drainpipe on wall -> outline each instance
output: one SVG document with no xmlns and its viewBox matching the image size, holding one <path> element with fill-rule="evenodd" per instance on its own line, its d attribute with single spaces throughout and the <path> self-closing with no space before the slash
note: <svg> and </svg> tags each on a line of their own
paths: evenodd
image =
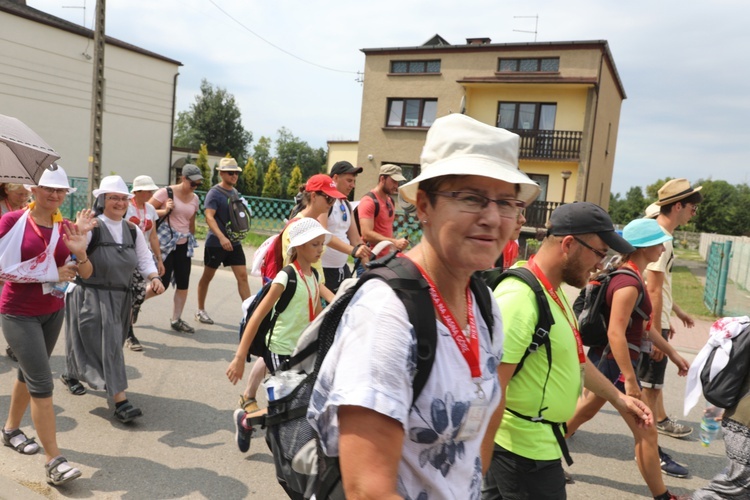
<svg viewBox="0 0 750 500">
<path fill-rule="evenodd" d="M 602 51 L 600 58 L 600 64 L 598 72 L 596 92 L 596 97 L 594 111 L 594 122 L 592 128 L 592 132 L 589 155 L 588 156 L 589 164 L 586 170 L 584 193 L 583 200 L 586 201 L 588 192 L 589 184 L 590 171 L 592 167 L 592 156 L 597 120 L 598 106 L 600 94 L 601 80 L 604 52 Z"/>
<path fill-rule="evenodd" d="M 171 167 L 172 165 L 171 158 L 173 143 L 174 126 L 175 122 L 176 102 L 176 93 L 177 79 L 179 75 L 179 72 L 174 75 L 173 80 L 173 87 L 172 110 L 172 118 L 170 126 L 169 146 L 168 159 L 168 169 L 167 184 L 171 184 L 172 181 L 171 176 Z"/>
</svg>

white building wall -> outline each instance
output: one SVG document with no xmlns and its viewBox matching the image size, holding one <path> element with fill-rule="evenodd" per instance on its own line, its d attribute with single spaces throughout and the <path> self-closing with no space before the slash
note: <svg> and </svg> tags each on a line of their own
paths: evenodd
<svg viewBox="0 0 750 500">
<path fill-rule="evenodd" d="M 89 60 L 83 54 L 93 55 L 93 42 L 81 36 L 0 11 L 0 113 L 19 118 L 34 130 L 61 155 L 60 163 L 71 176 L 87 177 L 90 135 L 91 91 L 94 59 Z M 129 180 L 140 174 L 151 175 L 158 184 L 167 184 L 171 155 L 171 133 L 173 93 L 179 65 L 107 44 L 105 51 L 105 107 L 101 172 L 103 176 L 115 173 Z"/>
</svg>

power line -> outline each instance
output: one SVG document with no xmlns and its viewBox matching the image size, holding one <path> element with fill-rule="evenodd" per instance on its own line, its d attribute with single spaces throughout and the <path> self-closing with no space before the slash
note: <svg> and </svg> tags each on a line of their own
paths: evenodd
<svg viewBox="0 0 750 500">
<path fill-rule="evenodd" d="M 341 73 L 354 74 L 359 74 L 359 72 L 355 71 L 342 70 L 321 65 L 298 56 L 290 52 L 266 39 L 235 18 L 221 7 L 213 0 L 209 0 L 210 3 L 226 16 L 247 31 L 265 43 L 278 50 L 300 61 L 322 69 Z"/>
</svg>

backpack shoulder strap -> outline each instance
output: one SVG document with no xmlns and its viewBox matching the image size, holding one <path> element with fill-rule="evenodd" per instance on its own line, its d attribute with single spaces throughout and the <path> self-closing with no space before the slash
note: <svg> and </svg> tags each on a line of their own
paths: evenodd
<svg viewBox="0 0 750 500">
<path fill-rule="evenodd" d="M 175 200 L 174 199 L 174 194 L 173 190 L 171 186 L 167 186 L 166 189 L 167 194 L 169 199 Z"/>
<path fill-rule="evenodd" d="M 282 270 L 287 274 L 288 278 L 287 284 L 281 296 L 276 303 L 274 307 L 276 317 L 285 310 L 295 293 L 297 284 L 297 274 L 295 268 L 291 265 L 287 265 Z"/>
<path fill-rule="evenodd" d="M 646 322 L 649 318 L 649 316 L 642 310 L 641 305 L 644 298 L 644 289 L 645 285 L 641 278 L 632 270 L 625 267 L 620 267 L 610 273 L 610 277 L 619 274 L 625 274 L 631 276 L 637 280 L 641 284 L 638 288 L 638 295 L 634 311 L 638 313 Z"/>
<path fill-rule="evenodd" d="M 520 362 L 517 364 L 514 375 L 521 370 L 526 359 L 529 355 L 535 352 L 542 346 L 547 346 L 547 354 L 549 366 L 551 370 L 551 346 L 549 336 L 549 332 L 554 321 L 550 307 L 544 291 L 533 273 L 527 268 L 519 267 L 506 270 L 500 277 L 500 281 L 510 276 L 518 278 L 531 288 L 535 295 L 538 308 L 538 318 L 535 330 L 530 343 Z"/>
<path fill-rule="evenodd" d="M 429 285 L 412 261 L 405 257 L 394 257 L 386 262 L 386 267 L 395 275 L 385 279 L 404 304 L 410 322 L 415 330 L 417 345 L 417 355 L 416 372 L 412 384 L 413 391 L 412 406 L 418 398 L 425 386 L 430 374 L 434 361 L 437 344 L 437 330 L 434 309 L 429 292 Z"/>
<path fill-rule="evenodd" d="M 95 251 L 99 244 L 101 237 L 101 228 L 97 225 L 91 229 L 91 238 L 88 244 L 86 253 L 89 256 Z"/>
<path fill-rule="evenodd" d="M 476 273 L 472 275 L 470 282 L 470 287 L 476 298 L 478 307 L 486 325 L 487 325 L 491 341 L 493 338 L 494 318 L 492 312 L 492 302 L 494 299 L 487 285 L 481 277 Z"/>
<path fill-rule="evenodd" d="M 373 217 L 375 218 L 378 216 L 379 212 L 379 200 L 375 193 L 371 191 L 366 192 L 366 196 L 368 196 L 373 200 L 374 204 L 374 212 Z"/>
</svg>

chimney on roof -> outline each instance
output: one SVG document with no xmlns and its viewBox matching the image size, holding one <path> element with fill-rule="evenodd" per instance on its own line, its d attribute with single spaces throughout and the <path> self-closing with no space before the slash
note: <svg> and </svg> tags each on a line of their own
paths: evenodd
<svg viewBox="0 0 750 500">
<path fill-rule="evenodd" d="M 479 37 L 475 38 L 467 38 L 466 41 L 468 45 L 482 45 L 489 44 L 492 40 L 488 37 Z"/>
</svg>

